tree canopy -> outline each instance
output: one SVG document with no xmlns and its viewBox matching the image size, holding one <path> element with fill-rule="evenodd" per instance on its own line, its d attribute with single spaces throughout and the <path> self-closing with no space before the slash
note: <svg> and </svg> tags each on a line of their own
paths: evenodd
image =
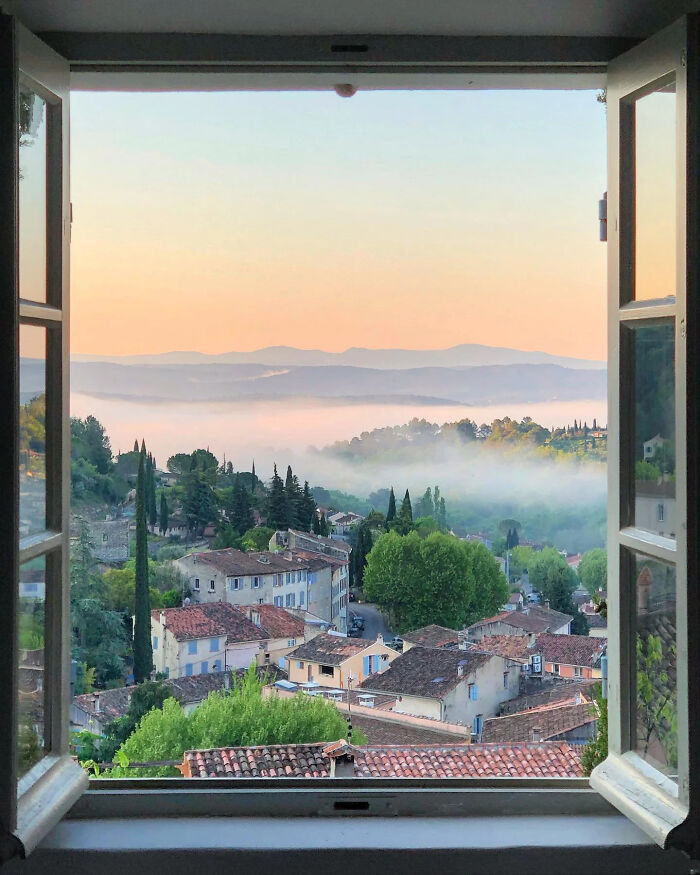
<svg viewBox="0 0 700 875">
<path fill-rule="evenodd" d="M 580 582 L 592 595 L 600 589 L 607 590 L 607 554 L 605 550 L 601 548 L 596 548 L 585 553 L 582 557 L 577 570 Z"/>
</svg>

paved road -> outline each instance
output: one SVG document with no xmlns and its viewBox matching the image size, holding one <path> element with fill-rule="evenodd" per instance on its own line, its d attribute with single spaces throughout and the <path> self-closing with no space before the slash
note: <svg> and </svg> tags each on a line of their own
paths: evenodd
<svg viewBox="0 0 700 875">
<path fill-rule="evenodd" d="M 362 633 L 362 637 L 369 639 L 375 639 L 380 632 L 386 641 L 392 640 L 394 634 L 385 622 L 384 618 L 377 608 L 371 604 L 360 604 L 353 602 L 348 605 L 349 615 L 349 622 L 351 622 L 353 614 L 357 614 L 363 617 L 365 621 L 365 627 Z"/>
</svg>

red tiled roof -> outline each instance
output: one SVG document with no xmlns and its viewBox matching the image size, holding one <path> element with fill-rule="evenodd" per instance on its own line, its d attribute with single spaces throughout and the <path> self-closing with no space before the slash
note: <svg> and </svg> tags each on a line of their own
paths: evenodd
<svg viewBox="0 0 700 875">
<path fill-rule="evenodd" d="M 241 778 L 264 777 L 305 777 L 310 778 L 330 776 L 330 759 L 324 752 L 327 742 L 312 744 L 301 744 L 254 746 L 188 751 L 184 754 L 183 772 L 186 777 L 228 777 Z"/>
<path fill-rule="evenodd" d="M 326 633 L 322 633 L 301 645 L 287 655 L 289 659 L 303 660 L 331 665 L 339 665 L 347 659 L 376 643 L 375 639 L 351 638 L 340 635 L 334 635 Z"/>
<path fill-rule="evenodd" d="M 528 649 L 528 640 L 526 636 L 518 636 L 500 635 L 498 636 L 484 636 L 480 641 L 473 644 L 471 649 L 495 654 L 508 659 L 517 660 L 521 662 L 528 662 L 530 653 Z"/>
<path fill-rule="evenodd" d="M 530 741 L 532 732 L 537 734 L 535 740 L 545 740 L 593 722 L 597 719 L 594 705 L 588 702 L 578 702 L 574 699 L 567 702 L 535 708 L 514 714 L 484 720 L 481 738 L 485 742 L 493 742 L 506 743 L 524 741 Z"/>
<path fill-rule="evenodd" d="M 458 644 L 458 633 L 451 629 L 434 624 L 403 634 L 403 640 L 421 646 L 431 648 L 440 648 Z"/>
<path fill-rule="evenodd" d="M 354 773 L 356 777 L 401 778 L 564 777 L 582 777 L 580 750 L 564 742 L 502 744 L 461 744 L 438 746 L 374 746 L 348 748 L 355 758 Z M 182 770 L 189 777 L 330 777 L 330 749 L 335 743 L 320 743 L 228 748 L 185 752 Z"/>
<path fill-rule="evenodd" d="M 402 695 L 422 697 L 441 700 L 443 696 L 459 684 L 467 681 L 472 673 L 493 658 L 491 654 L 459 650 L 434 649 L 415 646 L 397 657 L 384 672 L 370 676 L 360 685 L 363 690 L 391 692 Z"/>
<path fill-rule="evenodd" d="M 261 605 L 241 606 L 239 609 L 245 612 L 251 620 L 256 612 L 260 618 L 260 624 L 263 630 L 268 633 L 270 638 L 302 638 L 304 634 L 304 621 L 283 608 L 267 604 Z"/>
<path fill-rule="evenodd" d="M 391 746 L 380 748 L 363 748 L 355 750 L 356 756 L 355 775 L 365 777 L 435 778 L 528 777 L 582 777 L 580 754 L 573 746 L 563 742 L 553 743 L 541 743 L 505 744 L 469 744 L 435 747 L 411 747 Z"/>
<path fill-rule="evenodd" d="M 285 558 L 284 554 L 267 551 L 255 552 L 245 552 L 231 548 L 199 552 L 187 555 L 183 559 L 212 566 L 227 576 L 262 575 L 303 569 L 307 568 L 307 563 L 298 558 Z"/>
<path fill-rule="evenodd" d="M 253 623 L 241 609 L 224 602 L 214 602 L 175 608 L 170 608 L 151 610 L 152 619 L 159 622 L 161 613 L 165 614 L 166 626 L 178 641 L 195 639 L 225 635 L 229 643 L 267 639 L 271 636 L 263 629 Z"/>
<path fill-rule="evenodd" d="M 542 634 L 537 636 L 536 640 L 529 648 L 529 653 L 541 653 L 546 662 L 576 666 L 591 667 L 599 665 L 601 656 L 604 648 L 607 643 L 607 638 L 576 635 L 562 635 Z"/>
<path fill-rule="evenodd" d="M 471 625 L 469 629 L 477 629 L 500 622 L 525 631 L 535 633 L 550 632 L 560 628 L 572 621 L 573 617 L 538 605 L 530 605 L 519 611 L 503 611 L 496 615 L 479 621 Z"/>
</svg>

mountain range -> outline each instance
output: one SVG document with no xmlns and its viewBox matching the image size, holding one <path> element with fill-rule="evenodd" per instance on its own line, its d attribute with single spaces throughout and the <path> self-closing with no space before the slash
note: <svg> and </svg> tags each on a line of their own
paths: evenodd
<svg viewBox="0 0 700 875">
<path fill-rule="evenodd" d="M 395 370 L 435 367 L 452 368 L 494 365 L 539 364 L 557 365 L 572 369 L 605 369 L 605 362 L 556 355 L 537 351 L 529 351 L 475 344 L 461 344 L 445 349 L 412 350 L 404 349 L 373 349 L 353 347 L 337 353 L 311 349 L 301 349 L 289 346 L 273 346 L 247 352 L 234 351 L 213 355 L 192 351 L 177 351 L 153 354 L 118 356 L 77 354 L 72 356 L 74 362 L 110 362 L 128 365 L 258 364 L 279 367 L 293 367 L 341 366 Z"/>
</svg>

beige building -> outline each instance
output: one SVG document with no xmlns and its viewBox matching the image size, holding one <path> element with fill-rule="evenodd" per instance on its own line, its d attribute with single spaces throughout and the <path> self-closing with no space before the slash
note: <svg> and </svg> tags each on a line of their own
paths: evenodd
<svg viewBox="0 0 700 875">
<path fill-rule="evenodd" d="M 384 673 L 363 682 L 362 689 L 369 692 L 390 693 L 398 698 L 393 710 L 440 721 L 447 721 L 472 727 L 472 734 L 478 738 L 482 729 L 484 719 L 499 714 L 501 703 L 519 694 L 521 668 L 519 664 L 497 655 L 470 650 L 448 650 L 415 646 L 407 652 L 400 655 Z"/>
<path fill-rule="evenodd" d="M 293 614 L 285 609 L 269 605 L 255 605 L 240 607 L 251 622 L 269 636 L 258 650 L 257 660 L 260 665 L 273 665 L 286 669 L 286 658 L 290 651 L 319 634 L 321 630 L 318 624 L 306 622 L 303 613 Z"/>
<path fill-rule="evenodd" d="M 531 605 L 511 611 L 505 610 L 495 616 L 481 620 L 468 627 L 467 636 L 470 641 L 477 642 L 484 636 L 516 635 L 523 636 L 532 636 L 542 633 L 549 633 L 563 635 L 569 634 L 573 617 L 550 609 L 545 602 L 545 606 Z"/>
<path fill-rule="evenodd" d="M 381 635 L 377 637 L 376 641 L 358 638 L 349 638 L 336 632 L 329 632 L 318 636 L 289 653 L 287 663 L 289 680 L 295 684 L 316 683 L 325 687 L 336 687 L 344 689 L 356 687 L 371 675 L 383 673 L 400 654 L 385 644 Z"/>
</svg>

